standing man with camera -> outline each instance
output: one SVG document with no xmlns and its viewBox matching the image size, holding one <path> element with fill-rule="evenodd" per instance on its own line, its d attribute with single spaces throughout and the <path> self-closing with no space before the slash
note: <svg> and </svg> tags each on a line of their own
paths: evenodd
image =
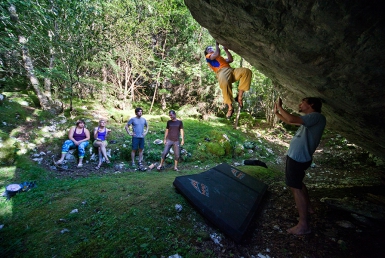
<svg viewBox="0 0 385 258">
<path fill-rule="evenodd" d="M 278 103 L 275 103 L 274 110 L 277 117 L 284 122 L 289 124 L 300 125 L 300 126 L 290 143 L 290 144 L 287 154 L 285 174 L 286 185 L 290 187 L 294 197 L 296 206 L 299 214 L 299 221 L 297 225 L 287 230 L 288 233 L 298 235 L 309 234 L 311 231 L 308 219 L 308 213 L 312 213 L 314 212 L 311 207 L 307 188 L 303 181 L 305 174 L 305 170 L 310 167 L 312 160 L 312 156 L 320 142 L 326 123 L 326 118 L 321 113 L 322 103 L 320 98 L 308 97 L 303 99 L 299 105 L 299 112 L 304 113 L 304 116 L 299 116 L 293 115 L 286 111 L 282 106 L 282 101 L 280 97 Z"/>
</svg>

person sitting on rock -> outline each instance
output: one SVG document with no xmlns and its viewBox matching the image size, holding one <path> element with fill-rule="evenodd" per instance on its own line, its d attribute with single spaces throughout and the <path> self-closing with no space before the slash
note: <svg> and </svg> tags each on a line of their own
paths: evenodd
<svg viewBox="0 0 385 258">
<path fill-rule="evenodd" d="M 71 127 L 69 131 L 68 136 L 69 140 L 66 140 L 62 146 L 61 157 L 58 161 L 54 162 L 57 166 L 57 164 L 62 164 L 69 149 L 72 149 L 77 147 L 78 151 L 79 161 L 77 167 L 79 168 L 83 166 L 83 159 L 85 155 L 85 148 L 88 146 L 90 138 L 90 134 L 89 129 L 85 128 L 85 124 L 84 120 L 79 120 L 76 122 L 76 126 Z"/>
<path fill-rule="evenodd" d="M 223 95 L 224 103 L 228 105 L 228 111 L 226 117 L 230 118 L 234 112 L 232 104 L 234 100 L 232 89 L 232 83 L 238 81 L 239 81 L 238 91 L 238 95 L 235 99 L 238 103 L 240 108 L 243 108 L 243 103 L 242 99 L 244 91 L 249 91 L 252 77 L 252 73 L 250 69 L 246 68 L 231 68 L 230 63 L 234 61 L 232 55 L 226 47 L 222 47 L 226 53 L 227 57 L 225 60 L 220 54 L 219 42 L 216 42 L 216 50 L 211 46 L 206 47 L 205 51 L 204 51 L 207 63 L 211 69 L 215 72 Z"/>
<path fill-rule="evenodd" d="M 100 169 L 102 162 L 104 157 L 106 163 L 109 165 L 110 161 L 107 156 L 106 149 L 107 144 L 108 144 L 106 140 L 108 133 L 111 132 L 111 129 L 107 129 L 106 126 L 106 121 L 102 119 L 102 120 L 99 121 L 99 123 L 98 127 L 95 127 L 94 132 L 94 139 L 93 146 L 97 148 L 98 148 L 99 163 L 98 164 L 95 168 L 96 169 Z"/>
</svg>

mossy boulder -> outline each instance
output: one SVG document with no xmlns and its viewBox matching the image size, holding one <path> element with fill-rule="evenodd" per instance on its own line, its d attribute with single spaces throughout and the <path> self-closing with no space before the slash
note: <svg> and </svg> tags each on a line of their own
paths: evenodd
<svg viewBox="0 0 385 258">
<path fill-rule="evenodd" d="M 236 156 L 240 156 L 244 154 L 244 150 L 245 150 L 244 146 L 241 144 L 236 144 L 235 148 L 234 149 L 234 153 Z"/>
<path fill-rule="evenodd" d="M 232 154 L 232 148 L 231 143 L 228 137 L 225 135 L 217 131 L 213 130 L 207 132 L 205 139 L 207 139 L 207 141 L 201 145 L 204 145 L 207 151 L 213 155 L 219 157 L 227 156 Z"/>
<path fill-rule="evenodd" d="M 216 156 L 220 157 L 225 155 L 226 154 L 225 150 L 219 143 L 215 142 L 208 142 L 207 144 L 206 142 L 206 147 L 207 151 L 215 156 Z"/>
</svg>

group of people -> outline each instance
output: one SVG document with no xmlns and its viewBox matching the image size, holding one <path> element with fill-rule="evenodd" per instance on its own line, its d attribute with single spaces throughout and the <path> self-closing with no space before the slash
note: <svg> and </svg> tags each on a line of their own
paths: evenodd
<svg viewBox="0 0 385 258">
<path fill-rule="evenodd" d="M 299 223 L 286 231 L 291 234 L 297 235 L 310 234 L 309 215 L 315 212 L 311 207 L 307 188 L 303 181 L 305 174 L 305 170 L 309 168 L 312 162 L 312 157 L 320 142 L 326 123 L 326 118 L 321 114 L 322 102 L 319 98 L 307 97 L 300 102 L 298 111 L 305 114 L 304 116 L 293 115 L 284 109 L 280 98 L 274 105 L 274 114 L 285 123 L 299 125 L 298 129 L 290 143 L 286 158 L 285 177 L 285 183 L 291 189 L 299 215 Z M 229 64 L 233 61 L 232 55 L 226 47 L 223 48 L 227 55 L 226 59 L 220 55 L 219 43 L 216 43 L 216 48 L 210 46 L 205 49 L 205 56 L 208 64 L 216 73 L 223 96 L 224 102 L 228 107 L 227 118 L 231 117 L 234 111 L 232 103 L 235 99 L 241 109 L 243 106 L 243 93 L 249 90 L 252 73 L 248 68 L 231 68 Z M 174 170 L 178 172 L 178 162 L 180 155 L 180 146 L 184 144 L 184 137 L 183 122 L 177 119 L 175 111 L 171 110 L 169 114 L 170 119 L 167 123 L 163 142 L 165 146 L 161 156 L 160 164 L 156 167 L 158 171 L 163 170 L 166 157 L 172 146 L 174 151 Z M 144 139 L 149 129 L 146 119 L 142 117 L 143 112 L 142 108 L 135 108 L 136 116 L 131 118 L 126 124 L 125 129 L 132 138 L 132 148 L 131 157 L 133 167 L 135 163 L 135 155 L 138 150 L 138 165 L 141 166 L 143 161 Z M 78 147 L 79 159 L 78 167 L 82 167 L 85 152 L 90 136 L 83 120 L 78 120 L 75 127 L 71 128 L 68 135 L 69 139 L 63 144 L 61 157 L 55 164 L 61 164 L 70 148 Z M 106 121 L 100 119 L 99 126 L 94 129 L 94 136 L 95 140 L 93 144 L 99 151 L 99 164 L 96 168 L 100 168 L 102 156 L 108 164 L 110 162 L 106 154 L 106 148 L 107 144 L 106 137 L 111 130 L 105 127 Z M 240 81 L 236 98 L 233 97 L 232 88 L 232 82 Z"/>
<path fill-rule="evenodd" d="M 85 154 L 85 150 L 89 143 L 90 138 L 90 134 L 89 130 L 85 126 L 85 120 L 78 120 L 74 126 L 70 128 L 68 135 L 69 140 L 66 140 L 62 146 L 61 153 L 61 158 L 57 161 L 53 161 L 57 165 L 61 165 L 63 162 L 69 150 L 72 149 L 77 148 L 78 152 L 78 162 L 77 167 L 79 168 L 83 167 L 83 161 Z M 98 165 L 94 168 L 100 169 L 104 158 L 105 162 L 109 165 L 110 161 L 108 157 L 106 149 L 108 142 L 106 141 L 108 133 L 112 131 L 106 127 L 106 120 L 100 120 L 98 126 L 94 129 L 93 133 L 94 139 L 93 146 L 98 149 L 99 161 Z"/>
<path fill-rule="evenodd" d="M 161 156 L 160 164 L 157 166 L 157 170 L 160 171 L 164 169 L 164 165 L 165 159 L 169 152 L 171 148 L 173 148 L 174 154 L 174 170 L 179 172 L 178 166 L 178 162 L 180 155 L 180 146 L 184 144 L 184 136 L 183 121 L 176 119 L 176 112 L 170 109 L 169 114 L 170 119 L 167 123 L 163 142 L 165 146 Z M 132 136 L 132 150 L 131 154 L 132 166 L 135 166 L 135 158 L 137 149 L 139 158 L 138 165 L 142 166 L 143 159 L 144 141 L 145 136 L 148 132 L 149 127 L 146 119 L 142 117 L 143 111 L 141 108 L 136 108 L 135 111 L 136 116 L 131 118 L 126 125 L 125 128 L 128 134 Z M 129 129 L 132 127 L 132 130 Z"/>
<path fill-rule="evenodd" d="M 184 137 L 183 122 L 177 119 L 175 110 L 171 110 L 169 113 L 170 119 L 167 123 L 163 142 L 165 146 L 161 156 L 160 165 L 156 167 L 158 171 L 163 170 L 165 159 L 171 148 L 173 147 L 174 155 L 174 170 L 179 171 L 178 166 L 178 162 L 180 155 L 180 146 L 184 144 Z M 144 139 L 149 129 L 148 121 L 142 117 L 143 112 L 142 108 L 139 107 L 135 109 L 135 116 L 129 119 L 125 127 L 126 132 L 132 137 L 132 146 L 131 154 L 132 166 L 136 166 L 135 159 L 136 153 L 138 150 L 138 166 L 143 167 L 143 152 L 145 143 Z M 90 132 L 85 126 L 85 120 L 78 120 L 75 126 L 71 127 L 68 134 L 68 140 L 66 140 L 62 146 L 61 157 L 58 161 L 53 160 L 56 165 L 61 165 L 70 149 L 77 148 L 79 160 L 77 166 L 79 168 L 83 167 L 83 161 L 85 154 L 85 149 L 89 144 L 90 136 Z M 94 138 L 93 146 L 98 149 L 99 161 L 95 169 L 100 169 L 103 159 L 108 165 L 110 162 L 106 149 L 108 143 L 106 139 L 111 130 L 106 127 L 106 120 L 100 120 L 98 125 L 94 130 L 93 134 Z"/>
</svg>

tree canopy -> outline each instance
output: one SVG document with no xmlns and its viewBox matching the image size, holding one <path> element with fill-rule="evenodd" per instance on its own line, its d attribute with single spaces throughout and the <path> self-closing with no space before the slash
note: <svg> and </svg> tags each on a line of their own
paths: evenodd
<svg viewBox="0 0 385 258">
<path fill-rule="evenodd" d="M 193 18 L 182 0 L 143 1 L 131 0 L 82 0 L 78 1 L 56 0 L 42 0 L 30 1 L 14 0 L 1 3 L 0 43 L 0 88 L 4 91 L 17 88 L 21 85 L 32 85 L 32 89 L 36 92 L 43 109 L 49 109 L 62 103 L 64 107 L 73 110 L 73 98 L 83 99 L 92 98 L 121 109 L 133 107 L 137 103 L 148 103 L 150 111 L 156 105 L 162 108 L 178 108 L 186 104 L 193 105 L 203 114 L 211 113 L 220 114 L 222 106 L 221 95 L 214 73 L 207 67 L 203 53 L 204 47 L 216 43 L 206 29 L 200 26 Z M 236 65 L 240 64 L 253 70 L 252 86 L 245 104 L 250 113 L 256 115 L 266 112 L 266 104 L 271 98 L 272 86 L 271 81 L 234 53 Z"/>
</svg>

